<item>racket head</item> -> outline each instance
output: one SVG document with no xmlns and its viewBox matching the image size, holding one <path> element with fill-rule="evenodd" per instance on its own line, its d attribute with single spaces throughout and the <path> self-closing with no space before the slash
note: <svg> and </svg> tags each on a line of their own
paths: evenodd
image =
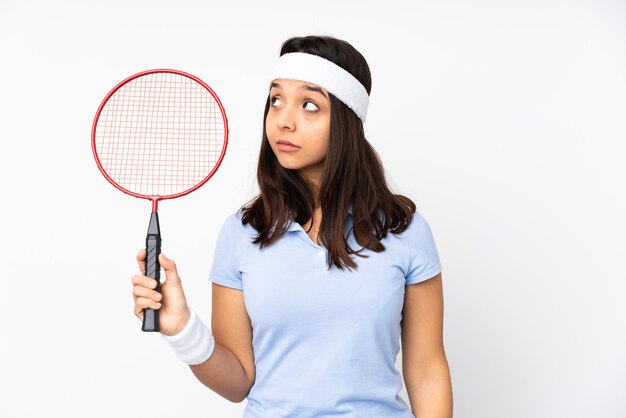
<svg viewBox="0 0 626 418">
<path fill-rule="evenodd" d="M 106 96 L 100 105 L 94 118 L 91 137 L 93 154 L 99 169 L 108 181 L 119 190 L 132 196 L 153 201 L 153 211 L 159 200 L 177 198 L 198 189 L 212 177 L 219 167 L 225 154 L 228 142 L 228 123 L 225 111 L 217 94 L 204 82 L 197 77 L 185 72 L 173 69 L 153 69 L 134 74 L 116 85 Z"/>
</svg>

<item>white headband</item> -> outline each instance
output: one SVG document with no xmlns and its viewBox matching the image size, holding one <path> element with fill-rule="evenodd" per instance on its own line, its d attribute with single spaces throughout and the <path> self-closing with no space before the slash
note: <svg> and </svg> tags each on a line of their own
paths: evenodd
<svg viewBox="0 0 626 418">
<path fill-rule="evenodd" d="M 308 82 L 321 86 L 336 97 L 356 113 L 363 123 L 365 122 L 369 100 L 368 94 L 364 86 L 351 74 L 343 68 L 332 62 L 316 55 L 298 52 L 282 54 L 271 75 L 271 80 L 283 78 Z"/>
</svg>

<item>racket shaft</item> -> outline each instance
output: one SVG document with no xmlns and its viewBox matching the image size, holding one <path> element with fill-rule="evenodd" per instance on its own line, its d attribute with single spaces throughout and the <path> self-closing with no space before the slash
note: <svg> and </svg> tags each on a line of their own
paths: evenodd
<svg viewBox="0 0 626 418">
<path fill-rule="evenodd" d="M 144 275 L 157 280 L 157 286 L 155 290 L 161 292 L 160 271 L 160 265 L 158 259 L 161 249 L 161 239 L 160 230 L 157 212 L 152 212 L 146 238 L 146 250 L 145 271 Z M 149 332 L 157 332 L 160 330 L 159 323 L 159 311 L 148 308 L 144 308 L 144 314 L 143 318 L 142 331 Z"/>
</svg>

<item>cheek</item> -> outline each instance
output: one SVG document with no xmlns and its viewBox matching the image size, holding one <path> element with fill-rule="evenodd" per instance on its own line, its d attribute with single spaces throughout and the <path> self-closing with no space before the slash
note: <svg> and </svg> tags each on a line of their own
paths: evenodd
<svg viewBox="0 0 626 418">
<path fill-rule="evenodd" d="M 315 140 L 309 143 L 310 150 L 311 154 L 313 154 L 317 157 L 324 156 L 326 155 L 329 147 L 329 141 L 327 135 L 318 135 L 320 136 L 315 136 Z"/>
<path fill-rule="evenodd" d="M 318 146 L 316 147 L 322 150 L 326 150 L 329 145 L 329 136 L 330 130 L 328 126 L 323 124 L 317 128 L 312 136 L 316 138 L 315 142 Z"/>
</svg>

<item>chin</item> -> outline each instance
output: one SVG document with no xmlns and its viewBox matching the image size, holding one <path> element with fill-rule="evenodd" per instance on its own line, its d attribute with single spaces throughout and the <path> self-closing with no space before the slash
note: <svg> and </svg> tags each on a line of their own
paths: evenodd
<svg viewBox="0 0 626 418">
<path fill-rule="evenodd" d="M 279 159 L 278 158 L 279 163 L 283 168 L 293 170 L 297 170 L 301 168 L 302 168 L 302 164 L 295 163 L 291 162 L 292 163 L 282 161 Z"/>
<path fill-rule="evenodd" d="M 275 151 L 275 156 L 277 160 L 282 167 L 286 169 L 297 169 L 301 168 L 304 164 L 297 158 L 293 158 L 288 155 L 283 154 Z"/>
</svg>

